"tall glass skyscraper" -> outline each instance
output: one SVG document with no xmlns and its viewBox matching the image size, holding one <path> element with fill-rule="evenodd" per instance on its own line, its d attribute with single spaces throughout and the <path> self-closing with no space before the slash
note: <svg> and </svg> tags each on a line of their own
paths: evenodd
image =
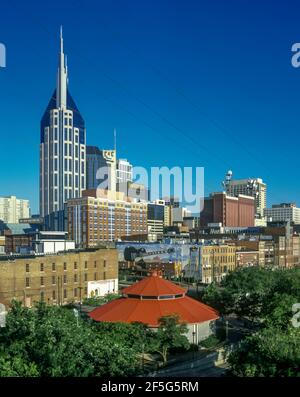
<svg viewBox="0 0 300 397">
<path fill-rule="evenodd" d="M 62 28 L 60 34 L 60 49 L 58 70 L 57 77 L 57 85 L 41 121 L 40 154 L 40 215 L 46 217 L 54 213 L 58 213 L 64 210 L 64 204 L 68 199 L 80 197 L 82 192 L 86 186 L 86 167 L 85 163 L 86 155 L 86 138 L 85 123 L 77 107 L 68 90 L 68 70 L 63 45 Z"/>
</svg>

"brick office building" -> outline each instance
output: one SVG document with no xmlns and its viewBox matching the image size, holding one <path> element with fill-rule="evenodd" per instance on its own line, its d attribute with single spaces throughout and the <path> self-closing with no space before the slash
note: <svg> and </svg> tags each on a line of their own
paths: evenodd
<svg viewBox="0 0 300 397">
<path fill-rule="evenodd" d="M 253 197 L 241 195 L 234 197 L 229 196 L 223 192 L 215 193 L 204 199 L 204 207 L 200 214 L 200 226 L 206 226 L 211 223 L 218 223 L 225 227 L 250 227 L 254 226 L 255 216 L 255 201 Z"/>
<path fill-rule="evenodd" d="M 116 249 L 103 248 L 103 249 L 67 252 L 51 255 L 0 256 L 0 302 L 8 306 L 12 299 L 20 300 L 25 306 L 31 307 L 35 302 L 42 300 L 49 304 L 55 304 L 59 305 L 74 302 L 80 302 L 84 297 L 102 295 L 101 291 L 110 292 L 118 292 L 118 255 Z"/>
<path fill-rule="evenodd" d="M 83 197 L 69 200 L 67 204 L 68 212 L 68 230 L 70 238 L 75 241 L 76 245 L 80 247 L 96 247 L 104 241 L 114 241 L 128 239 L 145 240 L 148 233 L 147 222 L 147 204 L 143 202 L 135 202 L 121 192 L 115 192 L 98 189 L 96 190 L 87 190 L 83 192 Z"/>
</svg>

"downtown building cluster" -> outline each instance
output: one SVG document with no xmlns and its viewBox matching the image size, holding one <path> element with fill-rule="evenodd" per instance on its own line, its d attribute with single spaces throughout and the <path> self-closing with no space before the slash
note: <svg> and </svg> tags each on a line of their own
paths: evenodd
<svg viewBox="0 0 300 397">
<path fill-rule="evenodd" d="M 29 202 L 12 196 L 0 198 L 0 298 L 6 302 L 15 297 L 22 298 L 24 304 L 30 305 L 40 297 L 50 302 L 58 304 L 82 300 L 84 297 L 118 291 L 118 266 L 136 268 L 137 261 L 114 253 L 113 245 L 123 242 L 130 244 L 142 244 L 146 253 L 141 258 L 143 263 L 139 269 L 146 272 L 154 268 L 164 271 L 171 278 L 186 277 L 205 283 L 219 281 L 231 271 L 240 266 L 267 266 L 290 267 L 298 266 L 300 262 L 300 210 L 292 203 L 273 205 L 271 209 L 267 209 L 267 186 L 261 178 L 233 180 L 231 170 L 226 175 L 221 192 L 215 192 L 204 198 L 198 214 L 193 214 L 174 197 L 163 197 L 150 201 L 149 188 L 135 182 L 132 164 L 126 159 L 118 158 L 116 147 L 105 149 L 95 145 L 87 145 L 87 133 L 84 119 L 70 93 L 68 85 L 68 70 L 61 31 L 59 58 L 56 87 L 42 116 L 40 134 L 39 215 L 31 216 Z M 147 250 L 154 242 L 189 245 L 190 252 L 187 264 L 181 258 L 166 260 L 147 255 Z M 15 263 L 10 267 L 11 259 Z"/>
</svg>

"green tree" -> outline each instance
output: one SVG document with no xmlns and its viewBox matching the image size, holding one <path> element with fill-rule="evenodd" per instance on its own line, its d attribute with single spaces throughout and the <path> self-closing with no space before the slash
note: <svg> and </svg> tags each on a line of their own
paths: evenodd
<svg viewBox="0 0 300 397">
<path fill-rule="evenodd" d="M 189 344 L 186 334 L 188 330 L 186 324 L 179 321 L 179 316 L 175 315 L 167 315 L 169 316 L 164 316 L 159 319 L 159 326 L 152 341 L 151 345 L 151 349 L 155 352 L 159 353 L 163 360 L 164 364 L 166 364 L 169 351 L 175 348 L 182 348 L 186 350 L 189 348 Z"/>
<path fill-rule="evenodd" d="M 291 327 L 285 330 L 273 327 L 263 329 L 263 330 L 256 334 L 246 338 L 236 350 L 229 355 L 228 362 L 231 367 L 231 371 L 234 376 L 277 377 L 281 377 L 300 376 L 300 329 Z"/>
<path fill-rule="evenodd" d="M 130 345 L 124 338 L 119 338 L 120 332 L 113 333 L 103 328 L 100 333 L 98 325 L 88 321 L 79 320 L 78 326 L 72 311 L 65 308 L 50 306 L 40 303 L 33 309 L 24 308 L 18 303 L 13 303 L 11 311 L 7 315 L 6 327 L 0 330 L 0 373 L 13 376 L 125 376 L 134 374 L 139 367 L 138 345 Z"/>
</svg>

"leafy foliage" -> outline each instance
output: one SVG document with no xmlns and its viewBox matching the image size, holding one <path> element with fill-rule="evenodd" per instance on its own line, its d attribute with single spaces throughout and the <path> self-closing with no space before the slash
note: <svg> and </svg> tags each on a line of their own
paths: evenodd
<svg viewBox="0 0 300 397">
<path fill-rule="evenodd" d="M 220 344 L 221 340 L 217 337 L 214 335 L 210 335 L 210 336 L 203 340 L 199 343 L 200 345 L 201 346 L 207 349 L 213 348 Z"/>
<path fill-rule="evenodd" d="M 262 320 L 273 310 L 276 299 L 283 294 L 294 297 L 298 301 L 300 301 L 300 269 L 282 270 L 276 270 L 267 268 L 255 267 L 241 268 L 227 275 L 222 281 L 220 285 L 212 284 L 205 289 L 201 297 L 204 302 L 214 307 L 223 314 L 229 314 L 233 313 L 240 317 L 246 317 L 253 321 L 258 320 Z"/>
<path fill-rule="evenodd" d="M 128 328 L 127 335 L 131 335 L 127 341 L 124 335 L 124 329 L 117 326 L 106 329 L 96 324 L 80 320 L 78 327 L 75 317 L 71 311 L 60 307 L 48 306 L 40 302 L 35 309 L 24 308 L 16 302 L 7 316 L 7 324 L 0 332 L 0 376 L 124 376 L 136 373 L 138 365 L 138 344 L 133 344 L 132 341 L 137 332 L 135 324 Z"/>
<path fill-rule="evenodd" d="M 204 292 L 202 298 L 205 302 L 217 308 L 224 314 L 233 313 L 240 317 L 244 317 L 261 324 L 259 331 L 245 338 L 241 343 L 229 356 L 228 361 L 231 367 L 232 374 L 236 376 L 300 376 L 300 329 L 292 326 L 292 307 L 294 303 L 300 302 L 300 269 L 269 269 L 256 267 L 240 269 L 230 274 L 218 285 L 211 285 Z"/>
<path fill-rule="evenodd" d="M 166 360 L 169 349 L 181 346 L 188 347 L 188 340 L 183 334 L 186 330 L 186 326 L 178 323 L 178 318 L 162 318 L 158 332 L 154 332 L 142 323 L 127 324 L 123 323 L 97 323 L 79 318 L 78 324 L 72 311 L 62 307 L 48 306 L 44 303 L 38 303 L 34 309 L 23 308 L 19 302 L 14 302 L 6 318 L 6 327 L 0 330 L 0 376 L 44 376 L 51 377 L 122 376 L 137 375 L 141 370 L 141 353 L 152 352 L 163 349 Z"/>
<path fill-rule="evenodd" d="M 176 349 L 180 348 L 188 350 L 189 344 L 187 337 L 185 335 L 188 330 L 186 324 L 179 321 L 179 317 L 176 315 L 169 315 L 160 318 L 159 323 L 159 327 L 156 333 L 155 338 L 152 339 L 151 349 L 161 354 L 164 363 L 166 363 L 168 354 L 171 349 Z"/>
<path fill-rule="evenodd" d="M 84 305 L 94 306 L 96 307 L 107 303 L 111 301 L 120 297 L 120 295 L 113 293 L 109 293 L 108 295 L 107 293 L 104 297 L 96 296 L 84 299 L 83 302 Z"/>
<path fill-rule="evenodd" d="M 231 366 L 232 373 L 236 376 L 264 376 L 273 377 L 300 376 L 300 332 L 299 328 L 290 328 L 284 331 L 277 328 L 270 327 L 264 329 L 258 333 L 247 338 L 242 342 L 240 347 L 230 355 L 228 361 Z"/>
</svg>

